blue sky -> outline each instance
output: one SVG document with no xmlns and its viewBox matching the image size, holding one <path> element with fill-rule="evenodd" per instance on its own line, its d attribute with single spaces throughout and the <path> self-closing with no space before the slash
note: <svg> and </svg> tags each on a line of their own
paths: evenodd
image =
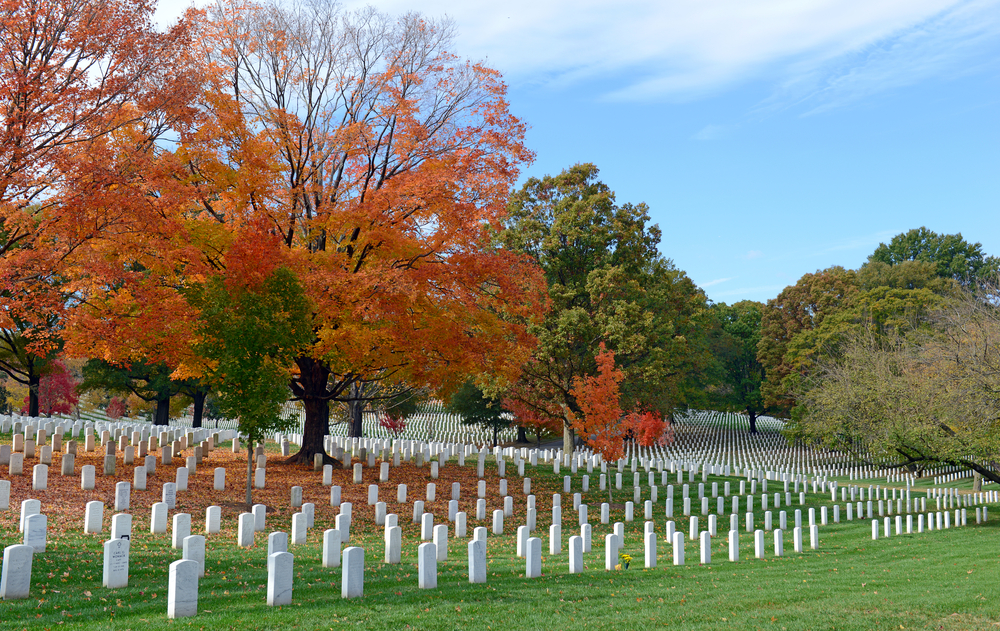
<svg viewBox="0 0 1000 631">
<path fill-rule="evenodd" d="M 1000 0 L 753 0 L 676 0 L 601 2 L 590 0 L 509 0 L 503 3 L 448 0 L 381 0 L 370 3 L 391 15 L 411 11 L 455 20 L 455 53 L 498 68 L 509 84 L 511 109 L 531 126 L 526 143 L 537 155 L 526 176 L 552 175 L 577 162 L 594 162 L 620 202 L 646 202 L 663 232 L 661 251 L 717 301 L 768 300 L 806 273 L 832 265 L 858 268 L 879 243 L 909 229 L 923 226 L 981 243 L 988 254 L 1000 253 Z M 161 17 L 168 21 L 189 2 L 161 0 Z"/>
</svg>

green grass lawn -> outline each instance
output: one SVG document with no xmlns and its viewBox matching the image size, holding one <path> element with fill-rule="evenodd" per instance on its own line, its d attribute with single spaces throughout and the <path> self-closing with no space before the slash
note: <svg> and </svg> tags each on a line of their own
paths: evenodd
<svg viewBox="0 0 1000 631">
<path fill-rule="evenodd" d="M 449 540 L 449 560 L 439 563 L 438 590 L 420 590 L 417 586 L 416 550 L 420 528 L 411 522 L 412 506 L 389 503 L 389 511 L 397 511 L 405 533 L 402 565 L 383 565 L 383 529 L 372 524 L 369 507 L 356 504 L 350 544 L 366 550 L 365 596 L 348 601 L 340 598 L 340 570 L 320 567 L 322 530 L 333 526 L 334 509 L 320 504 L 308 544 L 290 548 L 296 559 L 293 604 L 280 608 L 266 607 L 266 533 L 258 533 L 254 549 L 236 548 L 234 519 L 224 523 L 224 532 L 208 538 L 207 575 L 200 581 L 197 617 L 170 621 L 166 617 L 168 563 L 181 557 L 166 535 L 148 534 L 148 510 L 134 512 L 129 588 L 116 590 L 102 589 L 102 545 L 110 524 L 110 507 L 105 513 L 105 536 L 83 536 L 78 529 L 50 529 L 47 552 L 35 556 L 30 598 L 0 603 L 0 627 L 7 629 L 155 629 L 185 627 L 211 629 L 429 629 L 643 629 L 657 627 L 684 629 L 1000 629 L 1000 508 L 993 505 L 990 523 L 975 526 L 972 508 L 968 527 L 872 540 L 870 520 L 821 526 L 820 550 L 802 553 L 793 553 L 790 531 L 785 538 L 786 557 L 773 558 L 773 536 L 767 532 L 767 559 L 753 559 L 752 533 L 741 532 L 741 562 L 729 563 L 725 531 L 729 516 L 720 517 L 720 536 L 713 541 L 713 564 L 699 566 L 697 542 L 686 541 L 687 566 L 675 567 L 664 535 L 663 488 L 654 511 L 659 547 L 659 568 L 643 569 L 642 504 L 636 506 L 637 521 L 627 524 L 625 550 L 635 558 L 628 571 L 604 571 L 603 538 L 612 526 L 599 524 L 600 504 L 607 495 L 597 490 L 597 474 L 584 501 L 589 504 L 594 546 L 583 574 L 569 575 L 566 549 L 569 536 L 579 533 L 571 494 L 563 496 L 563 554 L 548 556 L 551 493 L 561 489 L 562 481 L 547 465 L 530 472 L 539 510 L 537 535 L 543 539 L 543 577 L 524 579 L 524 561 L 515 556 L 515 533 L 524 513 L 520 479 L 508 464 L 510 492 L 518 498 L 518 517 L 507 519 L 505 535 L 488 537 L 488 583 L 471 586 L 467 580 L 467 538 Z M 0 542 L 4 546 L 22 542 L 16 526 L 19 507 L 12 505 L 0 524 Z M 806 507 L 788 506 L 790 523 L 794 511 L 826 504 L 830 494 L 808 494 Z M 268 516 L 268 531 L 289 529 L 288 512 Z M 615 502 L 631 499 L 631 471 L 625 470 L 627 490 L 615 492 Z M 193 511 L 192 533 L 202 532 L 204 514 Z M 611 522 L 624 520 L 624 510 L 613 511 Z M 489 523 L 470 519 L 468 531 Z M 757 496 L 757 528 L 764 523 Z M 448 494 L 446 480 L 440 480 L 439 495 Z M 677 526 L 686 533 L 687 519 L 680 517 Z M 495 485 L 495 467 L 486 476 Z M 739 478 L 727 478 L 738 491 Z"/>
</svg>

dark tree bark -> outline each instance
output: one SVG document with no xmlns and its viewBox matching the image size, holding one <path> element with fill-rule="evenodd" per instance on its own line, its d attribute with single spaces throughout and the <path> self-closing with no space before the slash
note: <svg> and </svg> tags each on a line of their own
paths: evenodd
<svg viewBox="0 0 1000 631">
<path fill-rule="evenodd" d="M 40 377 L 37 373 L 33 372 L 29 376 L 29 406 L 28 415 L 32 417 L 37 417 L 39 414 L 39 397 Z"/>
<path fill-rule="evenodd" d="M 517 443 L 527 443 L 528 441 L 526 430 L 523 426 L 517 425 Z"/>
<path fill-rule="evenodd" d="M 757 414 L 756 410 L 752 409 L 748 409 L 747 412 L 749 417 L 750 423 L 750 434 L 757 434 L 757 429 L 756 424 Z"/>
<path fill-rule="evenodd" d="M 205 401 L 207 394 L 205 391 L 199 389 L 194 392 L 192 396 L 194 405 L 192 423 L 192 427 L 197 428 L 202 427 L 203 414 Z"/>
<path fill-rule="evenodd" d="M 366 402 L 362 397 L 362 387 L 356 383 L 351 385 L 350 392 L 351 399 L 348 404 L 348 413 L 350 425 L 350 430 L 349 435 L 352 437 L 363 437 L 363 413 Z"/>
<path fill-rule="evenodd" d="M 154 421 L 155 425 L 169 425 L 169 415 L 170 397 L 169 395 L 164 398 L 158 399 L 157 404 Z"/>
<path fill-rule="evenodd" d="M 324 439 L 329 433 L 329 400 L 334 393 L 327 392 L 330 375 L 330 370 L 323 362 L 310 357 L 299 357 L 296 361 L 299 371 L 299 378 L 291 383 L 292 392 L 302 403 L 305 409 L 305 418 L 301 448 L 285 462 L 311 464 L 316 453 L 323 454 L 324 464 L 341 464 L 325 452 Z"/>
</svg>

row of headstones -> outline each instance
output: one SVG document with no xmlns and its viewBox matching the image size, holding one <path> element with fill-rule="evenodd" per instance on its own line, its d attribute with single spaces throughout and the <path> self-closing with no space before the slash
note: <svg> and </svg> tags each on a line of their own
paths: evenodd
<svg viewBox="0 0 1000 631">
<path fill-rule="evenodd" d="M 8 416 L 0 416 L 0 433 L 12 433 L 16 436 L 22 434 L 22 441 L 35 439 L 38 446 L 45 445 L 45 437 L 69 434 L 71 438 L 86 438 L 97 433 L 101 435 L 103 444 L 109 435 L 117 441 L 122 435 L 131 436 L 133 446 L 137 446 L 152 437 L 159 436 L 159 442 L 164 443 L 168 440 L 175 440 L 182 436 L 190 436 L 193 442 L 201 442 L 213 435 L 217 437 L 217 442 L 223 442 L 234 437 L 237 433 L 232 430 L 212 430 L 205 428 L 189 428 L 177 426 L 152 426 L 146 423 L 111 421 L 97 423 L 65 420 L 12 418 Z"/>
<path fill-rule="evenodd" d="M 926 532 L 952 528 L 952 514 L 949 510 L 927 513 L 926 520 Z M 954 525 L 958 527 L 967 525 L 967 508 L 954 510 Z M 975 519 L 977 524 L 988 522 L 988 507 L 982 507 L 976 507 Z M 884 517 L 882 524 L 882 537 L 891 537 L 893 520 L 889 517 Z M 895 536 L 903 534 L 903 520 L 901 515 L 896 515 L 895 520 Z M 925 514 L 917 514 L 917 533 L 925 533 Z M 876 541 L 879 537 L 879 519 L 872 519 L 872 539 Z M 910 535 L 913 531 L 913 515 L 907 515 L 905 523 L 905 533 Z"/>
<path fill-rule="evenodd" d="M 168 572 L 167 618 L 196 616 L 199 579 L 205 575 L 205 537 L 198 535 L 189 535 L 182 542 L 182 559 L 170 564 Z M 26 599 L 30 592 L 32 563 L 35 550 L 31 545 L 12 545 L 4 549 L 2 568 L 0 572 L 0 600 Z M 290 604 L 292 600 L 292 584 L 294 573 L 294 556 L 285 550 L 269 551 L 267 562 L 267 604 L 271 606 Z M 128 587 L 130 542 L 126 539 L 113 539 L 105 542 L 102 585 L 110 589 Z M 363 596 L 363 550 L 355 547 L 343 550 L 343 598 Z M 277 537 L 275 547 L 281 547 Z M 485 567 L 485 547 L 482 551 Z"/>
<path fill-rule="evenodd" d="M 30 499 L 22 501 L 20 527 L 25 534 L 25 542 L 43 552 L 45 544 L 45 517 L 40 515 L 41 504 L 39 500 Z M 292 518 L 292 539 L 296 544 L 305 542 L 306 532 L 314 523 L 315 507 L 312 503 L 302 503 L 302 487 L 293 487 L 291 502 L 293 508 L 302 508 Z M 242 514 L 239 519 L 238 544 L 245 547 L 253 545 L 253 533 L 265 530 L 265 506 L 258 504 L 253 507 L 252 512 Z M 176 492 L 171 483 L 166 483 L 163 490 L 163 500 L 151 507 L 151 533 L 166 533 L 168 511 L 174 507 Z M 331 494 L 331 506 L 340 506 L 341 514 L 336 517 L 336 526 L 344 541 L 349 540 L 352 504 L 340 502 L 339 487 L 334 487 Z M 93 500 L 85 508 L 84 533 L 100 533 L 103 529 L 104 504 Z M 422 523 L 423 538 L 428 539 L 433 526 L 433 515 L 424 511 L 424 503 L 418 500 L 414 504 L 413 523 Z M 174 547 L 180 547 L 180 541 L 190 533 L 190 515 L 178 514 L 174 516 Z M 114 517 L 112 525 L 113 539 L 131 535 L 131 515 L 119 514 Z M 466 514 L 457 510 L 458 500 L 449 501 L 449 521 L 456 522 L 456 536 L 465 537 Z M 206 533 L 219 533 L 221 509 L 215 505 L 206 510 Z M 512 504 L 507 496 L 504 509 L 493 512 L 493 529 L 496 534 L 502 534 L 504 517 L 512 515 Z M 116 487 L 115 510 L 127 510 L 129 501 L 128 482 L 121 482 Z M 535 497 L 529 495 L 526 519 L 529 533 L 535 530 Z M 552 526 L 562 526 L 560 497 L 557 493 L 553 497 Z M 395 515 L 387 515 L 385 502 L 375 502 L 376 524 L 381 525 Z M 579 511 L 580 526 L 588 524 L 587 505 L 579 503 L 580 497 L 578 493 L 574 497 L 574 508 Z M 477 519 L 486 519 L 485 499 L 477 501 Z M 764 517 L 764 531 L 772 530 L 773 522 L 772 511 L 766 511 Z M 715 537 L 717 520 L 715 514 L 708 517 L 709 531 Z M 779 530 L 787 529 L 787 514 L 783 510 L 779 514 Z M 602 504 L 601 523 L 609 523 L 609 505 Z M 828 524 L 827 506 L 820 507 L 820 525 Z M 746 528 L 748 532 L 754 529 L 754 514 L 746 513 Z M 986 510 L 984 506 L 976 511 L 977 524 L 986 518 Z M 809 508 L 809 526 L 816 525 L 816 508 Z M 802 525 L 802 511 L 796 510 L 794 515 L 796 528 Z M 626 503 L 626 522 L 634 521 L 630 503 Z M 955 511 L 955 520 L 964 524 L 966 511 Z M 834 524 L 840 521 L 840 508 L 837 504 L 833 509 Z M 691 532 L 697 532 L 698 516 L 691 516 Z M 647 501 L 645 518 L 652 519 L 651 503 Z M 847 504 L 847 520 L 853 520 L 852 505 Z M 731 516 L 731 530 L 736 530 L 737 514 Z M 907 533 L 912 530 L 912 516 L 907 515 Z M 944 512 L 944 528 L 949 527 L 949 514 Z M 923 515 L 919 519 L 918 532 L 923 532 Z M 901 516 L 896 516 L 897 532 L 901 529 Z M 938 530 L 942 527 L 942 513 L 938 512 Z M 872 507 L 869 501 L 867 519 L 872 517 Z M 863 518 L 858 503 L 859 518 Z M 888 530 L 889 517 L 885 521 Z"/>
<path fill-rule="evenodd" d="M 182 561 L 171 564 L 168 594 L 168 617 L 193 616 L 197 609 L 197 578 L 204 576 L 205 537 L 190 534 L 190 515 L 179 514 L 174 517 L 174 547 L 183 549 Z M 270 606 L 291 603 L 293 556 L 287 552 L 288 538 L 287 533 L 275 532 L 268 537 L 268 582 L 267 601 Z M 44 552 L 44 540 L 41 548 L 27 544 L 5 548 L 0 593 L 0 599 L 26 598 L 30 587 L 31 558 L 35 552 Z M 104 586 L 110 588 L 126 587 L 128 583 L 129 534 L 115 532 L 113 527 L 112 538 L 104 546 Z M 433 543 L 422 543 L 418 549 L 418 583 L 420 588 L 435 588 L 437 584 L 436 563 L 447 559 L 447 525 L 433 526 Z M 541 572 L 541 539 L 528 537 L 528 526 L 520 526 L 517 538 L 517 555 L 526 559 L 526 578 L 538 577 Z M 482 583 L 486 582 L 485 561 L 486 528 L 479 527 L 469 545 L 469 582 Z M 578 573 L 583 571 L 583 553 L 590 550 L 590 524 L 583 526 L 581 535 L 569 539 L 569 572 Z M 624 558 L 620 552 L 624 544 L 624 524 L 619 521 L 605 538 L 606 569 L 611 570 Z M 324 532 L 323 567 L 339 566 L 342 529 L 331 529 Z M 400 563 L 401 532 L 391 514 L 386 529 L 386 563 Z M 698 517 L 691 517 L 690 540 L 700 540 L 700 564 L 711 564 L 711 537 L 716 536 L 714 529 L 698 532 Z M 647 521 L 644 530 L 645 564 L 647 568 L 657 567 L 657 538 L 653 522 Z M 343 596 L 360 595 L 363 588 L 363 575 L 351 580 L 349 556 L 344 550 Z M 674 530 L 674 522 L 669 521 L 666 530 L 667 540 L 672 542 L 674 565 L 684 565 L 684 541 L 682 533 Z M 550 526 L 550 555 L 561 553 L 560 524 Z M 737 529 L 731 528 L 729 535 L 730 561 L 739 561 L 739 537 Z M 785 527 L 774 531 L 774 555 L 783 557 L 783 535 Z M 755 554 L 759 559 L 764 557 L 764 531 L 758 529 L 755 533 Z M 803 552 L 802 527 L 797 525 L 792 531 L 795 552 Z M 433 515 L 425 514 L 422 520 L 422 539 L 429 539 L 428 530 L 432 529 Z M 240 531 L 252 531 L 253 514 L 243 514 L 240 518 Z M 818 526 L 813 523 L 810 527 L 811 549 L 818 549 Z M 937 529 L 949 528 L 949 514 L 937 513 Z M 300 536 L 294 516 L 292 543 L 304 543 L 304 531 Z M 27 530 L 32 530 L 34 523 L 45 519 L 43 515 L 30 515 Z M 956 513 L 956 524 L 965 524 L 965 509 Z M 977 523 L 987 518 L 985 507 L 977 510 Z M 878 520 L 873 520 L 873 539 L 878 539 Z M 890 535 L 890 522 L 887 517 L 884 523 L 885 537 Z M 901 517 L 896 517 L 896 535 L 901 534 Z M 912 516 L 907 517 L 907 533 L 912 531 Z M 923 515 L 919 515 L 918 532 L 923 532 Z M 252 536 L 249 542 L 241 541 L 239 545 L 252 545 Z M 345 504 L 350 519 L 349 504 Z M 927 524 L 933 529 L 933 519 Z"/>
<path fill-rule="evenodd" d="M 787 499 L 789 491 L 789 482 L 793 480 L 796 493 L 800 482 L 808 486 L 808 482 L 801 476 L 793 476 L 782 474 Z M 865 493 L 863 488 L 852 485 L 848 487 L 841 487 L 842 501 L 846 501 L 846 495 L 849 490 L 853 502 L 856 498 L 856 492 L 860 490 L 860 498 L 864 501 Z M 635 501 L 639 501 L 640 474 L 635 472 L 637 461 L 634 458 L 632 464 Z M 755 474 L 761 477 L 765 492 L 768 479 L 775 479 L 777 474 L 771 471 L 757 472 L 748 472 L 748 477 Z M 719 471 L 711 465 L 702 466 L 703 480 L 707 479 L 708 472 L 724 475 L 728 474 L 728 470 Z M 814 492 L 826 490 L 827 481 L 813 478 L 812 483 Z M 655 482 L 653 473 L 649 472 L 650 464 L 648 460 L 644 464 L 648 473 L 649 485 L 654 488 L 652 500 L 656 502 L 655 491 Z M 572 463 L 575 474 L 576 465 L 581 462 L 582 456 L 571 457 L 567 455 L 564 461 Z M 388 463 L 382 463 L 382 469 L 380 473 L 380 481 L 388 481 Z M 660 469 L 663 485 L 668 483 L 667 474 L 663 469 L 662 461 L 657 463 Z M 355 465 L 355 483 L 361 483 L 361 465 Z M 564 491 L 569 493 L 571 482 L 571 476 L 564 476 Z M 698 468 L 697 463 L 689 467 L 689 481 L 693 481 L 695 472 Z M 329 470 L 324 469 L 324 483 L 328 484 L 332 474 L 332 466 Z M 835 481 L 829 481 L 834 502 L 838 486 Z M 617 473 L 616 478 L 616 485 L 617 489 L 622 489 L 622 473 Z M 583 491 L 587 493 L 589 485 L 589 476 L 585 475 L 583 479 Z M 912 512 L 910 501 L 910 492 L 908 488 L 906 492 L 907 506 L 907 512 Z M 604 490 L 606 486 L 606 477 L 602 474 L 600 480 L 600 489 Z M 704 492 L 703 482 L 699 487 L 699 498 L 703 498 Z M 753 479 L 751 493 L 756 495 L 756 479 Z M 436 467 L 437 463 L 432 463 L 432 477 L 436 478 Z M 682 466 L 678 472 L 678 484 L 682 481 Z M 713 483 L 713 497 L 717 496 L 717 483 Z M 888 489 L 881 489 L 883 493 L 883 498 L 888 500 Z M 618 461 L 619 471 L 624 467 L 624 460 Z M 670 462 L 671 474 L 676 466 L 677 462 Z M 878 498 L 880 487 L 875 486 L 874 493 Z M 479 473 L 482 478 L 482 458 L 481 456 Z M 804 503 L 804 494 L 800 493 L 800 504 Z M 897 504 L 896 512 L 902 512 L 901 504 Z M 868 486 L 869 495 L 873 494 L 873 486 Z M 741 495 L 745 495 L 745 490 L 741 481 Z M 892 489 L 892 497 L 896 500 L 896 489 Z M 780 501 L 779 496 L 775 494 L 776 507 Z M 518 452 L 512 450 L 516 461 Z M 725 496 L 729 494 L 727 481 Z M 558 470 L 558 459 L 553 468 Z M 703 514 L 709 512 L 703 505 Z M 884 512 L 880 502 L 880 515 Z M 766 510 L 766 498 L 762 505 Z M 668 487 L 668 496 L 671 492 L 672 487 Z M 523 466 L 519 472 L 523 477 Z M 502 467 L 503 460 L 498 461 Z M 891 505 L 888 512 L 892 513 Z M 588 465 L 593 464 L 588 460 Z M 787 505 L 791 500 L 786 500 Z M 689 515 L 689 510 L 684 512 Z"/>
<path fill-rule="evenodd" d="M 708 509 L 705 484 L 701 483 L 698 488 L 699 495 L 702 499 L 702 514 L 708 514 Z M 672 504 L 673 485 L 667 485 L 668 499 L 665 507 L 668 518 L 673 516 Z M 378 485 L 369 485 L 369 505 L 378 503 Z M 690 504 L 687 497 L 690 488 L 685 483 L 683 490 L 685 500 L 684 515 L 691 515 Z M 864 488 L 852 486 L 849 490 L 852 499 L 856 499 L 858 491 L 862 500 L 866 496 Z M 401 503 L 406 502 L 406 485 L 399 485 L 397 491 L 397 501 Z M 888 491 L 869 487 L 868 497 L 877 496 L 888 497 Z M 429 483 L 427 489 L 427 501 L 435 501 L 435 483 Z M 328 466 L 324 471 L 324 484 L 330 484 L 332 479 L 332 467 Z M 786 505 L 791 504 L 791 495 L 788 491 L 789 479 L 784 480 Z M 361 464 L 355 466 L 355 483 L 361 483 Z M 479 497 L 485 497 L 486 489 L 486 481 L 479 481 Z M 458 499 L 460 492 L 459 483 L 453 483 L 453 499 Z M 753 512 L 753 495 L 747 497 L 747 512 Z M 530 493 L 530 478 L 524 478 L 524 494 Z M 570 475 L 564 477 L 564 491 L 568 492 L 571 481 Z M 500 480 L 500 494 L 506 496 L 506 480 Z M 724 505 L 722 498 L 718 498 L 718 514 L 724 514 Z M 712 497 L 718 496 L 718 482 L 712 482 Z M 885 514 L 885 504 L 880 499 L 878 506 L 880 516 Z M 589 484 L 589 476 L 583 476 L 583 490 L 587 492 Z M 738 498 L 733 497 L 733 513 L 739 512 Z M 764 494 L 761 499 L 762 508 L 767 510 L 768 496 Z M 775 508 L 780 507 L 780 494 L 774 493 Z M 756 493 L 757 479 L 751 480 L 751 492 Z M 725 482 L 724 493 L 728 497 L 730 490 L 730 482 Z M 805 504 L 804 492 L 799 492 L 799 505 Z M 646 501 L 646 514 L 648 519 L 651 512 L 650 501 Z M 382 479 L 387 478 L 387 464 L 383 463 Z M 868 500 L 868 515 L 870 519 L 873 508 L 871 500 Z M 841 487 L 841 495 L 845 500 L 849 488 Z M 745 481 L 740 481 L 740 495 L 745 493 Z M 831 484 L 832 497 L 836 497 L 837 484 Z M 579 493 L 574 498 L 574 509 L 579 505 Z M 901 497 L 897 502 L 897 512 L 902 512 Z M 907 491 L 907 512 L 911 512 L 908 489 Z M 852 519 L 853 507 L 848 506 L 848 519 Z M 653 500 L 655 501 L 656 489 L 655 484 L 652 488 Z M 860 501 L 858 507 L 859 518 L 863 513 Z M 331 495 L 331 499 L 339 494 L 339 487 Z M 762 482 L 765 492 L 767 485 L 766 476 Z M 921 500 L 921 510 L 927 510 L 923 500 Z M 970 501 L 970 496 L 963 496 L 966 502 Z M 799 481 L 795 480 L 795 488 L 798 489 Z M 984 499 L 981 494 L 976 499 L 980 501 Z M 894 512 L 890 502 L 889 513 Z M 835 512 L 839 513 L 839 507 L 835 507 Z M 814 482 L 814 491 L 818 490 Z M 636 482 L 639 474 L 635 473 Z M 897 495 L 894 488 L 892 494 Z M 839 515 L 835 519 L 839 522 Z M 608 509 L 604 507 L 603 513 Z"/>
<path fill-rule="evenodd" d="M 387 450 L 395 454 L 418 451 L 418 459 L 422 454 L 424 459 L 429 460 L 443 451 L 446 445 L 439 443 L 423 443 L 419 441 L 412 441 L 377 439 L 346 439 L 339 437 L 330 437 L 327 449 L 333 450 L 335 456 L 343 455 L 342 449 L 349 448 L 353 456 L 360 456 L 370 466 L 374 466 L 374 454 L 368 454 L 368 458 L 364 458 L 366 449 L 382 451 L 382 460 L 388 460 Z M 514 457 L 516 462 L 519 454 L 522 458 L 531 458 L 533 465 L 537 466 L 537 458 L 540 453 L 544 461 L 553 461 L 554 470 L 557 462 L 562 461 L 564 467 L 571 464 L 574 473 L 586 458 L 581 454 L 577 454 L 572 458 L 568 455 L 563 455 L 561 450 L 555 451 L 520 448 L 508 448 L 502 451 L 502 457 Z M 474 447 L 464 445 L 450 445 L 451 449 L 459 449 L 459 457 L 477 451 Z M 728 474 L 728 465 L 711 466 L 720 474 Z M 588 469 L 592 469 L 599 457 L 589 456 Z M 624 465 L 624 460 L 619 462 L 619 469 Z M 493 450 L 499 454 L 499 447 Z M 636 458 L 633 458 L 633 470 Z M 486 450 L 479 450 L 481 455 Z M 442 465 L 446 460 L 442 459 Z M 532 455 L 528 456 L 529 451 Z"/>
<path fill-rule="evenodd" d="M 182 560 L 171 563 L 168 590 L 168 618 L 190 616 L 197 612 L 198 577 L 204 576 L 205 538 L 201 536 L 185 534 L 176 522 L 185 515 L 175 515 L 174 547 L 183 548 Z M 270 534 L 268 542 L 268 578 L 267 601 L 269 605 L 290 604 L 292 592 L 293 556 L 287 552 L 288 534 L 277 532 Z M 30 545 L 6 547 L 0 581 L 0 599 L 26 598 L 30 588 L 31 559 L 37 548 Z M 433 527 L 433 542 L 418 546 L 418 587 L 426 589 L 437 588 L 437 562 L 447 559 L 447 525 Z M 125 587 L 128 583 L 129 542 L 127 538 L 116 538 L 112 537 L 104 546 L 104 586 L 110 588 Z M 361 548 L 348 548 L 343 553 L 342 597 L 363 595 L 363 551 L 347 553 Z M 527 525 L 518 529 L 517 555 L 526 558 L 526 578 L 541 576 L 541 539 L 529 537 Z M 468 545 L 470 583 L 486 582 L 486 528 L 479 527 Z M 619 522 L 605 538 L 606 569 L 611 570 L 628 561 L 620 552 L 624 544 L 624 524 Z M 589 525 L 584 525 L 581 536 L 570 537 L 569 543 L 569 572 L 583 572 L 583 553 L 589 550 Z M 340 563 L 341 529 L 331 529 L 324 532 L 323 567 L 336 567 Z M 391 522 L 386 528 L 386 563 L 400 563 L 401 533 L 399 526 Z M 690 538 L 700 540 L 700 564 L 710 564 L 712 530 L 698 532 L 698 518 L 692 516 Z M 645 566 L 656 567 L 657 539 L 653 522 L 646 522 L 644 532 Z M 673 530 L 673 522 L 667 522 L 667 540 L 673 542 L 673 565 L 684 565 L 684 534 Z M 559 554 L 562 548 L 559 524 L 550 526 L 550 555 Z M 730 562 L 739 561 L 739 533 L 732 527 L 729 533 Z M 783 556 L 784 527 L 774 531 L 774 556 Z M 793 530 L 793 544 L 796 552 L 803 553 L 803 528 L 797 525 Z M 755 533 L 755 556 L 764 558 L 764 531 L 758 529 Z M 812 524 L 809 529 L 811 549 L 818 549 L 818 525 Z M 949 528 L 949 514 L 937 513 L 937 529 Z M 421 538 L 429 538 L 426 532 L 433 519 L 430 514 L 424 514 Z M 240 531 L 254 519 L 250 513 L 240 516 Z M 956 524 L 965 524 L 965 509 L 956 513 Z M 987 517 L 985 507 L 977 510 L 977 522 Z M 878 539 L 878 520 L 873 520 L 873 539 Z M 901 534 L 901 517 L 896 517 L 896 535 Z M 885 536 L 889 536 L 890 522 L 887 517 L 884 523 Z M 919 515 L 918 532 L 923 532 L 923 515 Z M 295 540 L 297 530 L 293 516 L 293 543 L 303 543 Z M 907 533 L 912 529 L 912 516 L 907 517 Z"/>
<path fill-rule="evenodd" d="M 149 475 L 154 474 L 156 469 L 155 459 L 151 456 L 147 456 L 147 460 L 144 465 L 135 468 L 133 474 L 133 485 L 138 490 L 146 490 Z M 175 476 L 175 486 L 178 491 L 186 491 L 188 486 L 189 478 L 196 470 L 199 462 L 193 460 L 197 457 L 191 456 L 186 466 L 177 468 Z M 49 477 L 49 465 L 39 464 L 33 467 L 32 474 L 32 490 L 41 491 L 47 490 Z M 81 469 L 81 490 L 93 490 L 96 486 L 96 467 L 92 465 L 84 465 Z M 213 490 L 225 490 L 226 472 L 225 468 L 218 467 L 214 469 L 213 482 Z M 72 459 L 67 462 L 67 456 L 63 456 L 61 475 L 66 476 L 74 475 Z M 0 509 L 5 508 L 4 489 L 0 487 Z M 105 467 L 105 475 L 115 476 L 114 466 L 110 471 Z M 261 474 L 260 488 L 263 488 L 263 474 Z M 11 475 L 19 475 L 13 469 L 12 465 Z M 9 480 L 7 484 L 9 489 Z"/>
<path fill-rule="evenodd" d="M 8 464 L 9 475 L 22 475 L 25 453 L 11 453 L 9 445 L 0 445 L 0 464 Z M 193 455 L 186 458 L 187 469 L 192 471 L 215 446 L 214 437 L 209 437 L 199 445 L 194 446 Z M 75 471 L 76 442 L 71 440 L 66 443 L 66 452 L 61 459 L 61 475 L 73 475 Z M 43 483 L 47 478 L 48 466 L 52 464 L 51 448 L 43 445 L 40 456 L 40 465 L 36 465 L 33 470 L 33 475 Z M 186 436 L 171 444 L 165 444 L 161 451 L 163 465 L 172 464 L 172 455 L 187 448 L 188 437 Z M 104 475 L 112 476 L 116 474 L 115 442 L 109 440 L 105 442 L 107 451 L 104 460 Z M 155 456 L 146 454 L 142 447 L 139 451 L 146 473 L 155 473 L 156 461 Z M 126 466 L 134 463 L 135 454 L 131 445 L 123 447 L 123 462 Z M 83 467 L 84 475 L 89 471 L 93 474 L 95 468 L 91 464 Z M 149 448 L 155 449 L 155 437 L 149 439 Z M 55 445 L 59 437 L 58 433 L 53 441 Z M 88 436 L 88 443 L 92 440 L 93 436 Z M 145 447 L 145 441 L 139 444 Z"/>
</svg>

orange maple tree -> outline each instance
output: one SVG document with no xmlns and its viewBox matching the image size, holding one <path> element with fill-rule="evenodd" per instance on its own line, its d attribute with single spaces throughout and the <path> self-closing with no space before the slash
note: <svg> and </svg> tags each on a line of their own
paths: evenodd
<svg viewBox="0 0 1000 631">
<path fill-rule="evenodd" d="M 296 359 L 291 389 L 307 411 L 300 460 L 323 453 L 330 401 L 346 399 L 353 384 L 381 379 L 447 390 L 471 375 L 489 371 L 501 380 L 517 371 L 530 340 L 525 323 L 545 307 L 544 284 L 533 261 L 493 246 L 488 231 L 497 228 L 520 165 L 532 157 L 522 143 L 525 126 L 508 112 L 503 81 L 492 68 L 460 61 L 447 52 L 451 26 L 408 15 L 394 21 L 373 11 L 342 15 L 319 3 L 290 10 L 277 6 L 221 1 L 199 25 L 197 56 L 207 59 L 198 112 L 172 152 L 156 146 L 141 157 L 143 175 L 116 192 L 131 199 L 127 229 L 88 244 L 87 256 L 81 256 L 79 289 L 87 298 L 72 320 L 77 349 L 124 362 L 141 355 L 166 361 L 185 376 L 198 374 L 198 359 L 190 351 L 197 315 L 185 298 L 185 289 L 214 275 L 241 274 L 231 249 L 252 235 L 243 226 L 257 225 L 256 235 L 279 239 L 283 264 L 295 273 L 312 304 L 313 345 Z M 275 253 L 265 253 L 248 263 L 265 264 Z"/>
<path fill-rule="evenodd" d="M 591 448 L 602 455 L 608 461 L 617 460 L 624 455 L 624 441 L 627 435 L 627 429 L 622 422 L 623 413 L 620 407 L 620 397 L 619 386 L 624 378 L 623 372 L 615 367 L 614 352 L 605 348 L 603 341 L 595 358 L 597 365 L 597 374 L 575 378 L 571 393 L 582 413 L 582 417 L 574 414 L 571 410 L 567 412 L 576 431 Z"/>
<path fill-rule="evenodd" d="M 89 146 L 126 125 L 156 128 L 163 125 L 162 111 L 186 93 L 178 87 L 175 59 L 188 48 L 189 23 L 186 19 L 162 34 L 151 25 L 155 5 L 144 0 L 105 0 L 97 3 L 73 0 L 0 0 L 0 239 L 0 328 L 4 333 L 5 356 L 11 359 L 1 369 L 29 387 L 29 414 L 37 414 L 39 378 L 60 345 L 63 310 L 72 298 L 63 266 L 81 243 L 103 227 L 77 212 L 79 191 L 107 189 L 108 184 L 92 166 Z"/>
<path fill-rule="evenodd" d="M 666 423 L 659 414 L 647 411 L 633 411 L 626 413 L 620 407 L 620 385 L 624 378 L 623 372 L 615 366 L 615 354 L 601 343 L 596 357 L 597 374 L 592 376 L 576 377 L 571 393 L 582 412 L 582 416 L 566 411 L 578 433 L 592 450 L 601 454 L 607 462 L 623 458 L 625 442 L 632 440 L 643 446 L 665 443 L 668 438 L 666 432 Z"/>
</svg>

